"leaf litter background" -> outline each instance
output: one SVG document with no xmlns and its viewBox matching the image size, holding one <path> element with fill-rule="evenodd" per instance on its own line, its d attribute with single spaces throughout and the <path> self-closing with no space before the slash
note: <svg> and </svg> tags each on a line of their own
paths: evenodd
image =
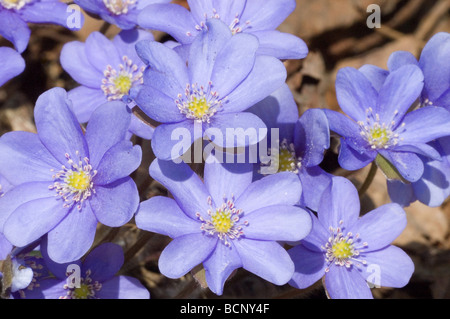
<svg viewBox="0 0 450 319">
<path fill-rule="evenodd" d="M 297 35 L 307 42 L 310 52 L 306 59 L 284 61 L 288 74 L 287 82 L 293 93 L 301 114 L 309 108 L 328 108 L 339 111 L 334 88 L 336 73 L 340 68 L 348 66 L 358 68 L 364 64 L 372 64 L 384 68 L 391 53 L 398 50 L 410 51 L 418 57 L 422 48 L 432 35 L 441 31 L 450 32 L 450 0 L 297 0 L 297 8 L 278 29 Z M 321 282 L 305 290 L 294 289 L 288 285 L 276 286 L 240 269 L 226 283 L 223 297 L 218 297 L 197 283 L 191 273 L 179 279 L 169 279 L 159 273 L 157 264 L 160 253 L 169 242 L 169 238 L 137 229 L 133 221 L 120 228 L 113 229 L 99 225 L 95 245 L 105 241 L 118 243 L 124 248 L 126 262 L 120 273 L 138 278 L 149 290 L 153 299 L 170 298 L 308 298 L 319 299 L 326 298 Z M 82 29 L 74 33 L 58 26 L 31 25 L 32 35 L 28 48 L 23 55 L 26 61 L 25 72 L 0 88 L 0 135 L 12 130 L 36 132 L 33 117 L 33 108 L 37 97 L 45 91 L 56 86 L 69 90 L 78 86 L 60 66 L 59 57 L 62 46 L 69 41 L 84 41 L 91 32 L 99 30 L 103 22 L 85 15 L 86 21 Z M 416 202 L 406 209 L 408 224 L 404 232 L 394 243 L 405 250 L 415 263 L 415 272 L 409 284 L 401 289 L 380 288 L 372 290 L 375 298 L 418 299 L 430 298 L 439 299 L 450 299 L 450 201 L 446 201 L 441 207 L 431 208 Z M 148 166 L 154 158 L 148 141 L 134 139 L 135 143 L 142 145 L 144 155 L 141 167 L 132 176 L 140 189 L 141 201 L 157 195 L 168 195 L 164 187 L 148 177 Z M 350 172 L 340 169 L 337 161 L 338 139 L 332 136 L 331 147 L 327 152 L 322 167 L 333 174 L 347 177 L 357 186 L 362 184 L 368 172 L 368 167 L 358 172 Z M 379 170 L 375 179 L 362 200 L 362 214 L 389 202 L 384 175 Z M 369 29 L 365 23 L 369 14 L 365 11 L 369 4 L 377 4 L 381 7 L 382 25 L 381 29 Z M 120 31 L 115 27 L 110 27 L 106 35 L 111 38 Z M 168 40 L 168 36 L 160 32 L 154 32 L 156 40 Z M 11 46 L 5 39 L 0 39 L 0 46 Z M 178 0 L 174 2 L 187 6 L 185 0 Z"/>
</svg>

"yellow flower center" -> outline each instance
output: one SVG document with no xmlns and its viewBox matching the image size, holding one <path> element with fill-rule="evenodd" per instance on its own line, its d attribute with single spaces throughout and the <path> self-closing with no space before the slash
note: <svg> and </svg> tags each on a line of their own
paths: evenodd
<svg viewBox="0 0 450 319">
<path fill-rule="evenodd" d="M 371 138 L 374 141 L 379 141 L 377 142 L 381 145 L 386 145 L 389 141 L 389 136 L 387 131 L 386 128 L 385 128 L 375 127 L 377 128 L 373 128 L 370 130 Z"/>
<path fill-rule="evenodd" d="M 352 245 L 346 241 L 341 241 L 333 244 L 332 249 L 332 253 L 335 258 L 340 260 L 347 259 L 353 256 L 353 252 Z"/>
<path fill-rule="evenodd" d="M 132 79 L 127 75 L 120 75 L 115 78 L 114 80 L 114 84 L 116 88 L 120 93 L 121 94 L 125 95 L 128 94 L 132 86 Z"/>
<path fill-rule="evenodd" d="M 73 292 L 73 298 L 76 299 L 88 299 L 91 295 L 92 294 L 90 289 L 88 285 L 86 284 L 81 284 L 79 288 L 75 288 L 75 289 Z"/>
<path fill-rule="evenodd" d="M 66 181 L 69 187 L 73 189 L 78 191 L 82 191 L 86 190 L 90 187 L 91 183 L 90 176 L 83 171 L 74 171 L 73 173 L 68 176 Z"/>
<path fill-rule="evenodd" d="M 201 119 L 205 115 L 208 113 L 210 106 L 205 97 L 197 98 L 198 97 L 193 97 L 192 101 L 189 102 L 187 107 L 189 111 L 192 114 L 197 118 Z"/>
<path fill-rule="evenodd" d="M 24 6 L 32 1 L 33 0 L 0 0 L 0 3 L 4 8 L 9 9 L 14 9 L 18 10 L 22 8 Z"/>
<path fill-rule="evenodd" d="M 211 221 L 216 231 L 217 232 L 223 234 L 228 233 L 232 227 L 233 227 L 234 223 L 231 218 L 231 213 L 228 211 L 216 211 L 216 213 L 212 216 L 211 217 Z"/>
<path fill-rule="evenodd" d="M 293 156 L 291 151 L 287 149 L 280 149 L 279 158 L 278 157 L 279 165 L 278 164 L 279 169 L 278 172 L 286 172 L 291 171 L 296 169 L 296 164 L 297 164 L 295 159 Z"/>
</svg>

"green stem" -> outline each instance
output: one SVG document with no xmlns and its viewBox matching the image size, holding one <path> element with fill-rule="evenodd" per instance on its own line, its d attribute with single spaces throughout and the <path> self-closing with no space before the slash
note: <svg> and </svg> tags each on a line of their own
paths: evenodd
<svg viewBox="0 0 450 319">
<path fill-rule="evenodd" d="M 370 170 L 363 184 L 358 191 L 359 197 L 361 198 L 366 192 L 372 183 L 376 175 L 378 167 L 375 162 L 372 162 Z"/>
</svg>

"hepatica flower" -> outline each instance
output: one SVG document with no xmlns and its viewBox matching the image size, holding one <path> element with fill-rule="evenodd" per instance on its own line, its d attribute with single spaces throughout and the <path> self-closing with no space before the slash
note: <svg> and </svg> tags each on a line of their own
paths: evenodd
<svg viewBox="0 0 450 319">
<path fill-rule="evenodd" d="M 0 55 L 2 58 L 0 61 L 0 86 L 1 86 L 14 77 L 22 73 L 25 68 L 25 61 L 19 53 L 13 49 L 6 47 L 0 47 Z"/>
<path fill-rule="evenodd" d="M 423 49 L 419 61 L 409 52 L 403 51 L 394 52 L 389 59 L 388 64 L 389 71 L 373 67 L 365 68 L 370 71 L 366 72 L 366 76 L 372 79 L 372 83 L 376 81 L 375 86 L 381 86 L 384 82 L 388 74 L 406 65 L 416 65 L 421 68 L 424 75 L 424 86 L 420 98 L 420 107 L 433 106 L 443 107 L 450 111 L 450 68 L 447 62 L 450 58 L 450 34 L 441 32 L 433 36 Z M 421 156 L 424 163 L 424 174 L 417 182 L 406 184 L 399 181 L 388 181 L 388 186 L 389 194 L 392 200 L 405 206 L 417 200 L 429 206 L 440 206 L 450 194 L 450 151 L 449 147 L 450 143 L 449 137 L 444 137 L 430 143 L 430 146 L 434 148 L 442 158 L 436 159 Z"/>
<path fill-rule="evenodd" d="M 339 158 L 340 165 L 346 170 L 357 170 L 376 160 L 378 164 L 383 163 L 384 167 L 389 167 L 396 171 L 396 175 L 405 182 L 416 182 L 423 175 L 424 165 L 420 155 L 434 159 L 440 158 L 439 153 L 427 143 L 435 139 L 450 135 L 450 113 L 443 108 L 432 106 L 427 106 L 408 112 L 422 93 L 424 77 L 420 68 L 414 65 L 405 65 L 390 73 L 380 87 L 377 80 L 369 80 L 363 72 L 352 68 L 341 69 L 338 74 L 336 84 L 337 98 L 342 109 L 349 117 L 333 111 L 325 110 L 330 124 L 330 129 L 342 136 Z"/>
<path fill-rule="evenodd" d="M 279 172 L 292 172 L 297 174 L 302 184 L 302 195 L 300 205 L 316 210 L 322 192 L 328 185 L 331 180 L 331 175 L 325 172 L 319 165 L 323 161 L 324 151 L 329 148 L 330 136 L 328 121 L 322 110 L 314 109 L 307 110 L 299 119 L 298 109 L 288 85 L 284 86 L 248 110 L 261 118 L 269 129 L 268 156 L 260 155 L 261 160 L 256 166 L 258 173 L 254 176 L 258 178 L 262 176 Z"/>
<path fill-rule="evenodd" d="M 268 56 L 255 56 L 258 45 L 257 38 L 246 33 L 233 36 L 227 25 L 219 20 L 214 19 L 207 21 L 208 30 L 204 30 L 191 45 L 187 63 L 173 50 L 160 43 L 153 41 L 142 41 L 137 44 L 137 53 L 149 66 L 144 75 L 144 83 L 136 99 L 137 105 L 154 120 L 161 123 L 155 130 L 152 140 L 152 148 L 157 157 L 166 160 L 176 158 L 183 154 L 172 155 L 173 148 L 179 141 L 172 136 L 175 129 L 183 129 L 190 133 L 191 144 L 194 140 L 194 128 L 196 123 L 201 129 L 200 139 L 206 131 L 219 131 L 223 137 L 227 136 L 227 129 L 253 129 L 257 131 L 266 126 L 257 116 L 243 111 L 255 104 L 283 85 L 286 77 L 286 69 L 279 60 Z M 215 139 L 215 143 L 222 147 L 246 146 L 250 144 L 255 144 L 264 137 L 262 133 L 244 142 L 237 142 L 233 139 Z"/>
<path fill-rule="evenodd" d="M 73 113 L 66 92 L 60 88 L 54 88 L 41 95 L 37 101 L 34 114 L 38 133 L 18 132 L 9 132 L 0 137 L 0 173 L 7 179 L 14 182 L 15 187 L 8 191 L 0 200 L 0 230 L 13 245 L 23 247 L 48 233 L 48 251 L 51 258 L 58 262 L 67 262 L 80 258 L 91 247 L 98 222 L 113 227 L 121 226 L 130 220 L 139 205 L 139 198 L 135 182 L 128 176 L 139 166 L 141 158 L 141 148 L 124 139 L 130 120 L 130 112 L 122 102 L 109 102 L 96 110 L 91 118 L 84 134 Z"/>
<path fill-rule="evenodd" d="M 150 295 L 148 291 L 137 279 L 127 276 L 115 276 L 122 266 L 124 261 L 123 249 L 118 245 L 111 243 L 105 243 L 93 249 L 82 261 L 77 260 L 70 263 L 60 264 L 56 263 L 50 258 L 45 250 L 42 251 L 42 257 L 34 260 L 34 271 L 39 271 L 33 284 L 21 291 L 20 297 L 23 299 L 149 299 Z M 47 275 L 41 273 L 46 269 Z"/>
<path fill-rule="evenodd" d="M 0 0 L 0 34 L 6 39 L 12 42 L 19 53 L 22 53 L 26 48 L 28 44 L 30 33 L 27 23 L 48 23 L 60 25 L 70 29 L 76 30 L 81 28 L 83 21 L 80 15 L 80 25 L 72 28 L 68 25 L 68 21 L 72 13 L 68 8 L 67 4 L 63 3 L 58 0 Z"/>
<path fill-rule="evenodd" d="M 129 30 L 136 27 L 138 15 L 142 9 L 151 4 L 160 3 L 167 3 L 171 0 L 75 0 L 74 2 L 90 13 L 98 15 L 102 19 L 109 23 L 113 24 L 124 30 Z"/>
<path fill-rule="evenodd" d="M 298 245 L 288 251 L 295 264 L 295 272 L 289 284 L 300 289 L 306 288 L 325 276 L 324 282 L 329 297 L 336 299 L 366 299 L 373 298 L 369 287 L 392 287 L 399 288 L 405 286 L 409 281 L 414 270 L 414 264 L 407 254 L 399 248 L 390 244 L 394 239 L 401 234 L 407 223 L 405 211 L 397 204 L 391 203 L 380 207 L 359 218 L 360 205 L 357 191 L 351 182 L 341 177 L 334 177 L 332 182 L 324 193 L 316 216 L 311 214 L 313 225 L 311 233 Z"/>
<path fill-rule="evenodd" d="M 207 27 L 207 20 L 211 18 L 221 20 L 226 24 L 233 34 L 250 33 L 257 37 L 260 43 L 258 54 L 270 55 L 282 59 L 303 59 L 308 53 L 308 49 L 305 43 L 299 38 L 293 35 L 281 32 L 275 29 L 295 10 L 296 0 L 213 0 L 209 1 L 199 0 L 188 0 L 190 11 L 177 4 L 157 4 L 148 6 L 140 13 L 138 20 L 141 27 L 165 32 L 171 35 L 181 44 L 191 44 L 197 35 L 201 34 Z"/>
<path fill-rule="evenodd" d="M 69 97 L 73 102 L 73 109 L 80 123 L 86 123 L 96 108 L 108 101 L 123 101 L 133 107 L 133 99 L 143 82 L 143 73 L 146 66 L 136 54 L 135 44 L 143 39 L 153 40 L 152 33 L 140 30 L 121 31 L 113 40 L 109 40 L 99 32 L 94 32 L 89 35 L 85 43 L 75 41 L 65 44 L 61 52 L 61 65 L 72 77 L 76 81 L 82 85 L 68 92 Z M 151 138 L 153 129 L 133 114 L 129 131 L 144 138 Z"/>
<path fill-rule="evenodd" d="M 174 239 L 163 251 L 159 260 L 159 266 L 161 273 L 170 278 L 179 278 L 201 263 L 206 271 L 206 280 L 210 289 L 218 295 L 222 294 L 225 281 L 234 270 L 241 267 L 277 285 L 281 285 L 289 281 L 293 273 L 293 264 L 285 250 L 277 241 L 295 241 L 305 237 L 310 232 L 311 220 L 307 212 L 294 205 L 299 201 L 301 193 L 301 184 L 294 174 L 285 172 L 269 176 L 252 183 L 253 170 L 251 164 L 222 164 L 212 161 L 210 156 L 205 166 L 204 182 L 184 163 L 176 164 L 171 161 L 155 160 L 150 167 L 150 175 L 169 189 L 174 199 L 163 197 L 154 197 L 141 203 L 136 219 L 137 226 L 142 229 L 169 236 Z"/>
</svg>

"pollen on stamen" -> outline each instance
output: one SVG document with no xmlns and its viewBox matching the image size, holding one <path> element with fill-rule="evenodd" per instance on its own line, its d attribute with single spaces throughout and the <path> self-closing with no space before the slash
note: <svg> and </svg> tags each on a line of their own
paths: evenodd
<svg viewBox="0 0 450 319">
<path fill-rule="evenodd" d="M 63 207 L 68 208 L 72 207 L 72 205 L 76 204 L 78 210 L 81 210 L 84 202 L 86 200 L 95 192 L 94 185 L 92 181 L 97 172 L 90 164 L 88 158 L 86 157 L 82 159 L 80 158 L 76 161 L 73 160 L 67 152 L 65 155 L 68 166 L 62 165 L 60 170 L 55 173 L 54 169 L 50 170 L 54 173 L 52 176 L 54 183 L 48 187 L 51 190 L 55 190 L 56 192 L 55 196 L 60 197 L 64 202 Z M 79 157 L 79 152 L 76 152 L 76 156 Z"/>
<path fill-rule="evenodd" d="M 137 0 L 103 0 L 103 2 L 108 11 L 115 15 L 121 15 L 126 14 L 130 11 L 129 10 L 132 5 L 136 4 Z"/>
<path fill-rule="evenodd" d="M 23 8 L 26 5 L 32 2 L 34 0 L 0 0 L 0 5 L 4 7 L 6 9 L 10 9 L 19 10 Z"/>
<path fill-rule="evenodd" d="M 270 163 L 261 163 L 261 167 L 270 166 L 274 167 L 278 167 L 278 172 L 292 172 L 298 174 L 299 170 L 302 165 L 302 158 L 296 155 L 295 148 L 294 144 L 287 141 L 287 139 L 283 139 L 279 146 L 280 146 L 278 150 L 269 149 L 268 152 L 270 156 Z"/>
<path fill-rule="evenodd" d="M 207 87 L 196 84 L 187 84 L 185 89 L 184 94 L 178 94 L 177 99 L 174 101 L 181 113 L 185 115 L 187 119 L 192 119 L 201 122 L 205 122 L 209 123 L 212 116 L 222 109 L 223 103 L 226 103 L 227 98 L 221 99 L 217 91 L 214 91 L 212 82 L 209 82 Z"/>
<path fill-rule="evenodd" d="M 208 217 L 204 218 L 201 213 L 197 212 L 196 216 L 202 223 L 200 229 L 209 235 L 218 237 L 226 246 L 231 247 L 230 240 L 234 240 L 239 238 L 244 235 L 243 226 L 247 226 L 249 225 L 248 221 L 242 221 L 241 218 L 244 212 L 240 209 L 237 209 L 234 205 L 234 198 L 229 199 L 225 199 L 223 204 L 217 208 L 212 208 L 212 201 L 211 197 L 207 197 L 207 202 L 210 207 L 206 212 Z"/>
<path fill-rule="evenodd" d="M 108 100 L 109 101 L 121 100 L 124 96 L 129 94 L 130 89 L 138 85 L 143 84 L 143 73 L 145 70 L 145 66 L 140 67 L 132 62 L 133 61 L 126 56 L 122 56 L 122 61 L 124 62 L 119 65 L 118 70 L 115 69 L 110 65 L 107 66 L 104 72 L 104 78 L 102 79 L 102 83 L 101 88 Z"/>
<path fill-rule="evenodd" d="M 329 272 L 331 266 L 334 265 L 349 268 L 353 266 L 360 267 L 367 264 L 366 260 L 360 258 L 360 256 L 364 249 L 368 247 L 368 243 L 366 242 L 361 243 L 360 235 L 358 233 L 354 235 L 352 232 L 344 233 L 343 221 L 341 221 L 339 227 L 336 228 L 329 226 L 330 236 L 325 244 L 320 247 L 324 252 L 326 261 L 329 262 L 324 272 Z"/>
</svg>

